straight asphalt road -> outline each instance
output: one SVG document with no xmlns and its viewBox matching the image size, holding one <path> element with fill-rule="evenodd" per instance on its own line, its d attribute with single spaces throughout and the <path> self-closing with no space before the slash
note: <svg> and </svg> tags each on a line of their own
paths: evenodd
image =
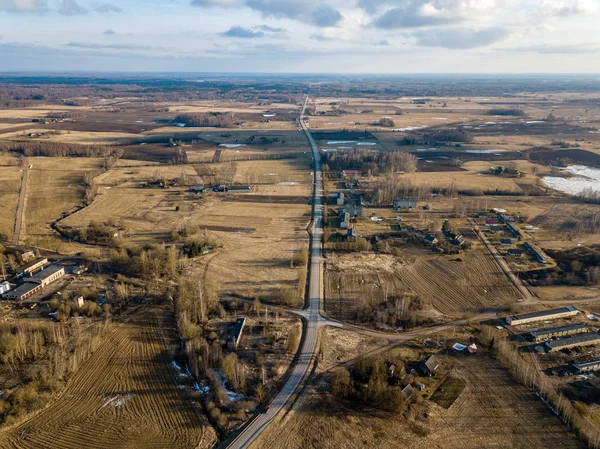
<svg viewBox="0 0 600 449">
<path fill-rule="evenodd" d="M 302 343 L 298 359 L 287 381 L 280 392 L 270 404 L 267 412 L 259 415 L 244 429 L 227 448 L 233 449 L 247 448 L 272 420 L 283 408 L 308 373 L 317 345 L 318 326 L 320 319 L 320 304 L 322 295 L 321 282 L 322 275 L 321 266 L 321 247 L 323 211 L 323 184 L 320 157 L 315 142 L 304 122 L 304 113 L 308 100 L 307 95 L 300 117 L 300 123 L 309 142 L 313 158 L 314 185 L 312 221 L 310 244 L 309 297 L 308 307 L 303 314 L 306 318 Z"/>
</svg>

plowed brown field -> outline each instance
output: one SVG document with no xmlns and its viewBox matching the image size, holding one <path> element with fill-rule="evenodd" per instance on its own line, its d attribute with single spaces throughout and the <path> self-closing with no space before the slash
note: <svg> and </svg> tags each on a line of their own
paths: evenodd
<svg viewBox="0 0 600 449">
<path fill-rule="evenodd" d="M 22 449 L 129 448 L 202 448 L 212 446 L 216 440 L 215 432 L 184 389 L 177 386 L 176 373 L 171 364 L 170 352 L 176 347 L 176 335 L 173 328 L 159 317 L 157 313 L 166 314 L 162 308 L 154 312 L 141 312 L 130 321 L 119 325 L 73 377 L 62 392 L 47 408 L 17 427 L 0 433 L 0 448 Z"/>
</svg>

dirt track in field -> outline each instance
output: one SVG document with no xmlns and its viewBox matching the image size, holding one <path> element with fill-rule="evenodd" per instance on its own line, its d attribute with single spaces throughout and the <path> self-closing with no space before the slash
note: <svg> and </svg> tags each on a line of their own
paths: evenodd
<svg viewBox="0 0 600 449">
<path fill-rule="evenodd" d="M 172 367 L 170 353 L 176 346 L 176 335 L 172 326 L 165 318 L 169 312 L 161 308 L 154 312 L 142 311 L 128 323 L 120 324 L 72 378 L 61 394 L 45 409 L 16 428 L 0 433 L 0 448 L 22 449 L 131 448 L 200 448 L 211 447 L 216 440 L 215 432 L 207 422 L 201 411 L 192 401 L 185 389 L 178 386 L 176 370 Z"/>
</svg>

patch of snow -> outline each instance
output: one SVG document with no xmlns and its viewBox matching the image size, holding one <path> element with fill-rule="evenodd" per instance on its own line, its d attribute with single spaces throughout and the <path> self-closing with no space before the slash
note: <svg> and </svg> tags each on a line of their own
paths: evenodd
<svg viewBox="0 0 600 449">
<path fill-rule="evenodd" d="M 398 132 L 403 132 L 419 130 L 424 129 L 430 127 L 426 125 L 422 125 L 424 126 L 409 126 L 401 128 L 397 128 L 391 130 L 393 131 Z"/>
<path fill-rule="evenodd" d="M 193 386 L 194 389 L 202 394 L 202 396 L 206 397 L 210 393 L 210 389 L 209 386 L 205 385 L 202 383 L 195 382 L 194 381 Z"/>
<path fill-rule="evenodd" d="M 184 127 L 186 126 L 185 123 L 175 123 L 173 124 L 177 127 Z"/>
<path fill-rule="evenodd" d="M 218 146 L 220 147 L 231 148 L 235 148 L 244 147 L 247 145 L 243 144 L 237 144 L 223 143 Z"/>
<path fill-rule="evenodd" d="M 465 150 L 466 153 L 475 154 L 493 154 L 506 151 L 506 150 L 499 149 L 496 149 L 492 150 Z"/>
<path fill-rule="evenodd" d="M 374 146 L 378 144 L 374 142 L 373 142 L 360 142 L 356 145 L 363 146 Z"/>
<path fill-rule="evenodd" d="M 349 144 L 355 144 L 359 142 L 355 141 L 351 141 L 345 140 L 347 141 L 331 141 L 327 142 L 327 145 L 332 145 Z"/>
<path fill-rule="evenodd" d="M 573 165 L 565 168 L 561 168 L 562 171 L 575 175 L 575 176 L 567 178 L 551 176 L 545 176 L 542 181 L 549 187 L 555 190 L 572 195 L 578 195 L 589 189 L 595 192 L 600 192 L 600 169 L 590 167 L 581 165 Z"/>
<path fill-rule="evenodd" d="M 239 393 L 229 390 L 226 386 L 227 378 L 220 370 L 216 369 L 214 370 L 220 382 L 222 387 L 226 394 L 229 402 L 235 402 L 241 400 L 244 396 L 243 394 Z"/>
<path fill-rule="evenodd" d="M 434 151 L 438 151 L 438 149 L 436 148 L 428 148 L 426 149 L 420 148 L 415 150 L 417 152 L 425 152 Z"/>
<path fill-rule="evenodd" d="M 275 114 L 263 114 L 263 117 L 274 117 L 277 115 Z"/>
<path fill-rule="evenodd" d="M 541 120 L 534 120 L 532 121 L 527 121 L 526 124 L 534 124 L 545 123 L 545 121 Z"/>
</svg>

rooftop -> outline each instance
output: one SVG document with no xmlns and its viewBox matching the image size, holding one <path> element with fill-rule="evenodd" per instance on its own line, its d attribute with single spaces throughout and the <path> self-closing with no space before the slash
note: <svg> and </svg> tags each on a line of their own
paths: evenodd
<svg viewBox="0 0 600 449">
<path fill-rule="evenodd" d="M 52 275 L 64 269 L 64 267 L 57 265 L 50 265 L 50 266 L 41 271 L 40 271 L 26 279 L 30 279 L 34 281 L 40 281 L 47 278 Z"/>
<path fill-rule="evenodd" d="M 576 368 L 581 368 L 593 366 L 598 365 L 600 365 L 600 358 L 596 358 L 596 359 L 589 360 L 584 362 L 581 362 L 573 364 Z"/>
<path fill-rule="evenodd" d="M 567 331 L 572 330 L 582 329 L 586 329 L 585 325 L 581 323 L 574 323 L 576 324 L 571 324 L 563 326 L 549 328 L 545 328 L 533 331 L 530 333 L 535 336 L 539 336 Z"/>
<path fill-rule="evenodd" d="M 550 348 L 555 349 L 560 348 L 566 346 L 576 345 L 586 343 L 597 340 L 600 340 L 600 334 L 596 333 L 579 335 L 571 337 L 564 338 L 553 341 L 547 342 L 546 345 Z"/>
<path fill-rule="evenodd" d="M 19 286 L 14 289 L 9 291 L 10 294 L 16 296 L 20 296 L 26 294 L 35 289 L 41 287 L 37 284 L 27 282 Z"/>
<path fill-rule="evenodd" d="M 558 314 L 571 312 L 578 311 L 577 307 L 571 306 L 568 306 L 555 309 L 536 312 L 520 314 L 518 315 L 510 316 L 510 318 L 519 320 L 539 317 L 550 316 Z"/>
</svg>

